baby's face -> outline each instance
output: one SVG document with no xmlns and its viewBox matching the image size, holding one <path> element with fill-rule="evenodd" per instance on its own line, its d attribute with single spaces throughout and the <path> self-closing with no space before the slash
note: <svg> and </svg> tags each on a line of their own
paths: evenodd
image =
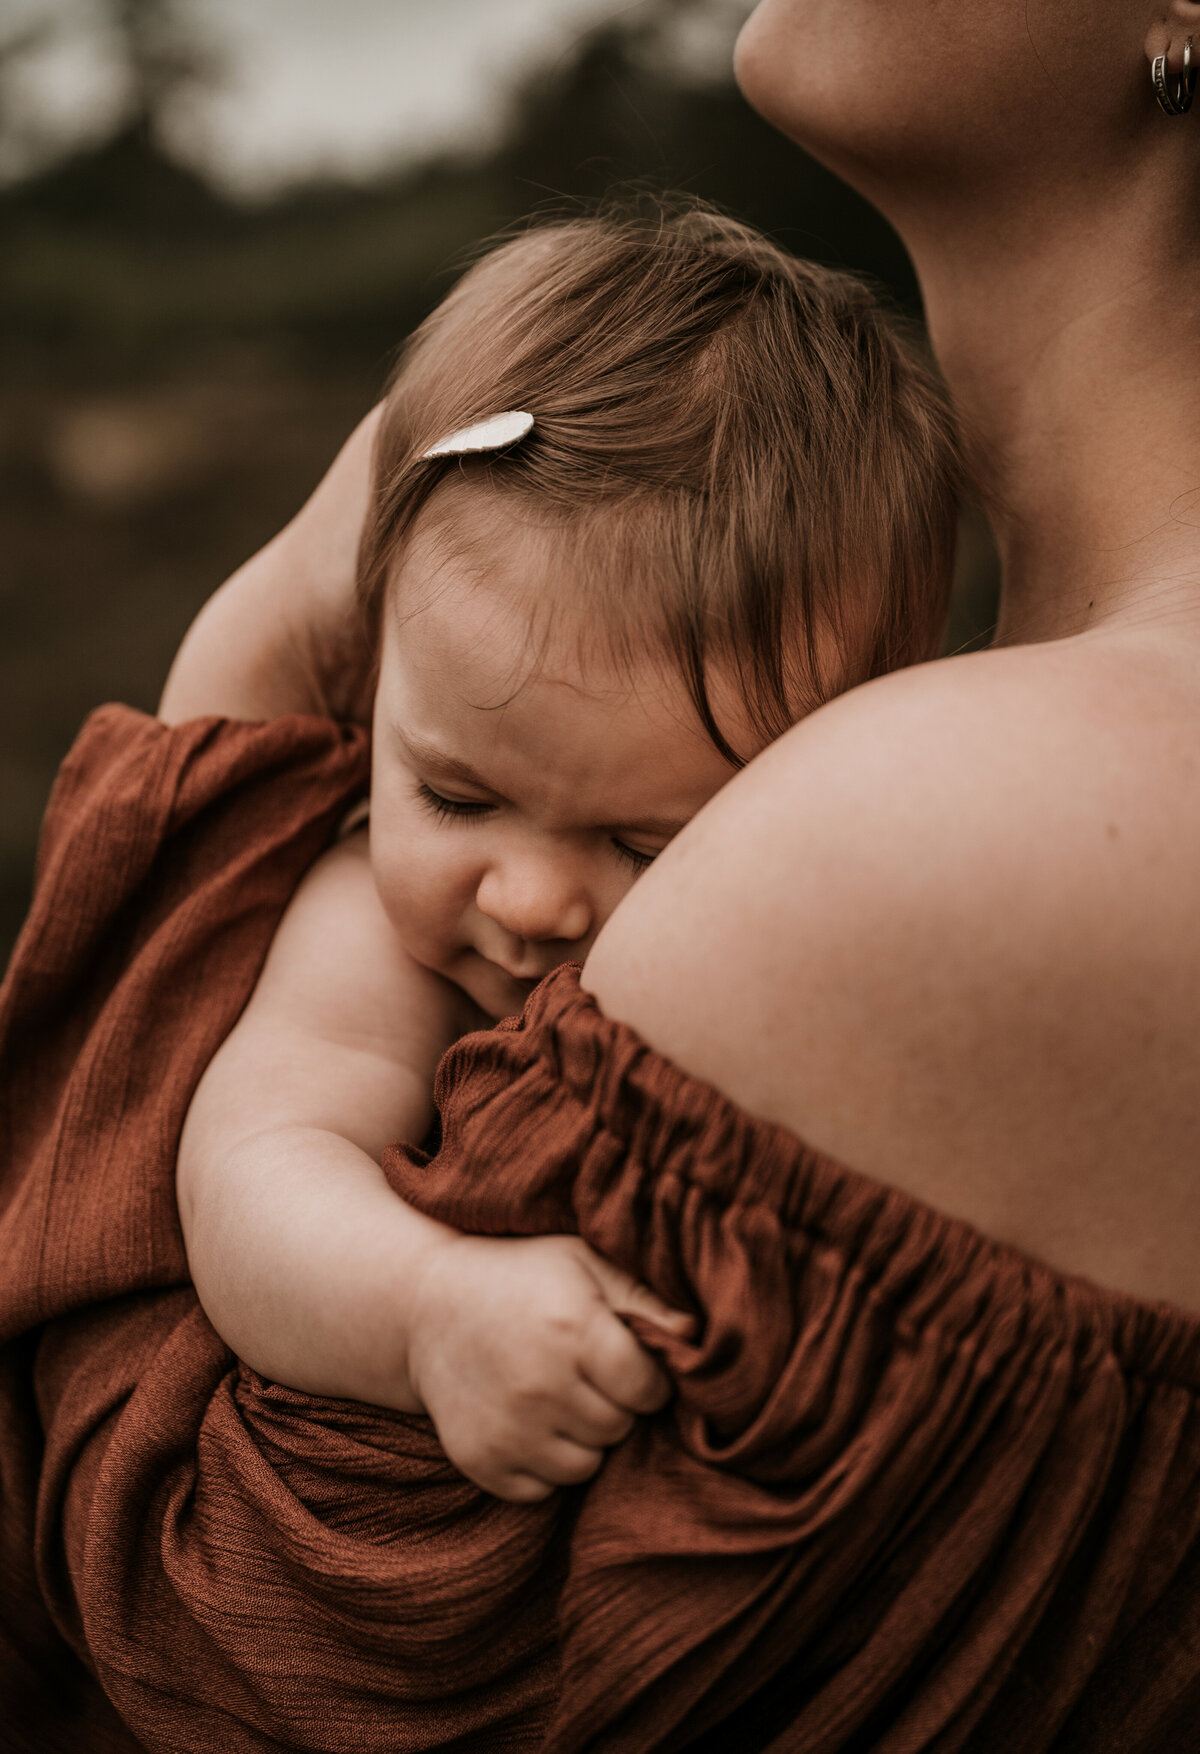
<svg viewBox="0 0 1200 1754">
<path fill-rule="evenodd" d="M 649 662 L 619 676 L 597 656 L 583 662 L 570 637 L 571 590 L 556 576 L 551 544 L 538 531 L 510 524 L 489 527 L 486 568 L 455 554 L 452 541 L 414 535 L 386 617 L 375 711 L 370 831 L 372 865 L 380 897 L 404 945 L 419 962 L 456 983 L 492 1017 L 519 1010 L 532 986 L 560 963 L 583 959 L 599 930 L 638 874 L 735 771 L 704 736 L 682 683 Z M 555 600 L 563 604 L 545 649 L 530 649 L 530 604 Z"/>
</svg>

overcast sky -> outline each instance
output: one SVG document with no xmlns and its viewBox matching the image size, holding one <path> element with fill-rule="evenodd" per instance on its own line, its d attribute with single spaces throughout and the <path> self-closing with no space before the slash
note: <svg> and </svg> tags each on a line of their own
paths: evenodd
<svg viewBox="0 0 1200 1754">
<path fill-rule="evenodd" d="M 255 195 L 311 174 L 364 172 L 445 146 L 487 140 L 499 124 L 506 86 L 523 65 L 563 52 L 598 18 L 637 10 L 637 0 L 190 0 L 182 10 L 222 58 L 224 77 L 211 94 L 173 119 L 174 144 L 235 189 Z M 8 81 L 5 174 L 15 174 L 63 138 L 102 134 L 119 108 L 123 91 L 101 0 L 0 0 L 0 43 L 29 27 L 53 27 L 38 46 L 20 59 Z"/>
</svg>

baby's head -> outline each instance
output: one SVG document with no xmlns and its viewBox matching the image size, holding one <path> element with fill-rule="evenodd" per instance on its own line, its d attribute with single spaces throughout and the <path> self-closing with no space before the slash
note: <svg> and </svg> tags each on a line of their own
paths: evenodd
<svg viewBox="0 0 1200 1754">
<path fill-rule="evenodd" d="M 360 591 L 379 644 L 371 813 L 371 858 L 383 903 L 409 950 L 496 1015 L 519 1008 L 532 984 L 560 962 L 579 959 L 639 871 L 746 760 L 820 704 L 853 685 L 936 652 L 949 587 L 955 517 L 956 461 L 946 403 L 917 351 L 859 281 L 794 259 L 746 227 L 697 207 L 672 215 L 583 218 L 534 229 L 492 251 L 461 280 L 409 343 L 387 399 L 377 447 L 375 496 L 361 551 Z M 533 430 L 506 449 L 469 457 L 425 458 L 444 436 L 510 409 L 533 415 Z"/>
</svg>

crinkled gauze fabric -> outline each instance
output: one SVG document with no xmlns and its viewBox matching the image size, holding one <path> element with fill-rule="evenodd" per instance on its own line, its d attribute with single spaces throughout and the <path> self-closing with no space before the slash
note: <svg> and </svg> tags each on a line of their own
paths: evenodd
<svg viewBox="0 0 1200 1754">
<path fill-rule="evenodd" d="M 460 1042 L 438 1074 L 442 1143 L 436 1158 L 398 1145 L 384 1161 L 392 1186 L 427 1212 L 481 1234 L 572 1231 L 699 1318 L 694 1342 L 658 1345 L 678 1387 L 670 1407 L 613 1452 L 593 1485 L 531 1508 L 500 1504 L 455 1475 L 426 1420 L 284 1391 L 239 1366 L 206 1323 L 189 1285 L 173 1196 L 174 1153 L 191 1089 L 249 993 L 281 909 L 366 779 L 364 738 L 315 719 L 164 726 L 120 707 L 93 716 L 63 769 L 45 828 L 35 902 L 0 1003 L 0 1748 L 50 1754 L 233 1754 L 285 1750 L 388 1754 L 502 1750 L 838 1754 L 1184 1754 L 1200 1740 L 1200 1320 L 1070 1281 L 895 1192 L 817 1157 L 789 1134 L 751 1119 L 602 1017 L 568 968 L 542 983 L 520 1020 Z"/>
</svg>

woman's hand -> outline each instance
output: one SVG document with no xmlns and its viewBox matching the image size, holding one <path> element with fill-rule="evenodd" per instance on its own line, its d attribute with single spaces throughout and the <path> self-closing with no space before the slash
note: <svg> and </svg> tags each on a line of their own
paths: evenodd
<svg viewBox="0 0 1200 1754">
<path fill-rule="evenodd" d="M 605 1449 L 623 1440 L 637 1415 L 655 1412 L 670 1398 L 669 1380 L 620 1317 L 641 1316 L 677 1336 L 689 1334 L 693 1322 L 572 1236 L 496 1239 L 455 1235 L 433 1253 L 419 1284 L 409 1335 L 408 1381 L 435 1423 L 444 1450 L 460 1471 L 490 1493 L 519 1503 L 544 1499 L 558 1486 L 583 1482 L 599 1469 Z"/>
<path fill-rule="evenodd" d="M 210 599 L 186 635 L 166 683 L 158 715 L 170 724 L 209 714 L 256 721 L 301 711 L 366 723 L 370 716 L 374 655 L 358 613 L 355 592 L 357 550 L 370 495 L 373 445 L 381 409 L 375 408 L 355 429 L 312 496 L 283 531 L 241 568 Z"/>
</svg>

